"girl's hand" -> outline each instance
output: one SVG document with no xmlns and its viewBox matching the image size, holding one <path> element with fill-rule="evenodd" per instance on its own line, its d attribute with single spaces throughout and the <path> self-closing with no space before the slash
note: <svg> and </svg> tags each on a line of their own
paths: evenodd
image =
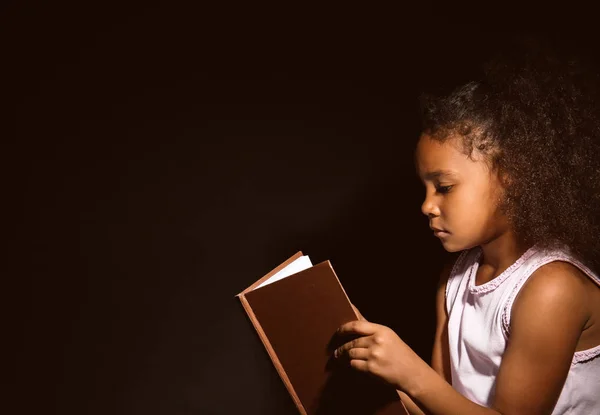
<svg viewBox="0 0 600 415">
<path fill-rule="evenodd" d="M 344 324 L 338 330 L 338 335 L 358 335 L 362 336 L 346 343 L 334 351 L 334 357 L 338 359 L 345 358 L 349 360 L 351 367 L 374 375 L 392 385 L 397 389 L 406 391 L 415 383 L 419 373 L 430 368 L 418 355 L 403 342 L 393 330 L 385 326 L 360 320 Z"/>
</svg>

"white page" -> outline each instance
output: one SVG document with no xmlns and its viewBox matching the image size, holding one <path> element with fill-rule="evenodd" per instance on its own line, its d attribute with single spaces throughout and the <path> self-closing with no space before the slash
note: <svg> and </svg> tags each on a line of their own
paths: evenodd
<svg viewBox="0 0 600 415">
<path fill-rule="evenodd" d="M 295 260 L 290 264 L 272 276 L 262 283 L 254 289 L 267 285 L 299 272 L 312 267 L 312 264 L 308 256 L 306 255 L 300 257 Z"/>
</svg>

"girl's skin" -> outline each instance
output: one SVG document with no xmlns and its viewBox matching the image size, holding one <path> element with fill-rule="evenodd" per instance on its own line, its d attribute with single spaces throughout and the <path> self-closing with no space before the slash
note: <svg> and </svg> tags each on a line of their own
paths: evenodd
<svg viewBox="0 0 600 415">
<path fill-rule="evenodd" d="M 574 266 L 563 262 L 553 262 L 538 269 L 520 292 L 512 308 L 511 335 L 497 378 L 492 408 L 483 407 L 465 398 L 452 388 L 446 327 L 445 287 L 450 265 L 443 270 L 437 295 L 437 326 L 431 366 L 426 363 L 389 328 L 362 319 L 345 324 L 338 329 L 339 334 L 353 333 L 362 336 L 337 348 L 334 354 L 338 359 L 347 359 L 353 368 L 376 376 L 391 384 L 398 390 L 410 412 L 416 414 L 528 414 L 550 414 L 560 394 L 575 351 L 588 349 L 600 344 L 600 290 Z M 416 159 L 419 175 L 427 189 L 422 211 L 429 218 L 430 226 L 447 251 L 456 252 L 480 245 L 484 253 L 476 277 L 476 284 L 481 285 L 495 278 L 520 257 L 528 247 L 520 245 L 507 220 L 498 207 L 503 194 L 502 181 L 476 149 L 470 158 L 461 151 L 460 138 L 451 138 L 442 143 L 423 133 L 417 146 Z"/>
</svg>

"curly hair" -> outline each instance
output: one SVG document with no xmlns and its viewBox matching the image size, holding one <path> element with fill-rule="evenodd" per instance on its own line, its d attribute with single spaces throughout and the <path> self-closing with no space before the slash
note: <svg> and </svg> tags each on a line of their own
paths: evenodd
<svg viewBox="0 0 600 415">
<path fill-rule="evenodd" d="M 519 240 L 527 244 L 538 244 L 543 247 L 568 246 L 571 252 L 596 272 L 600 271 L 600 125 L 597 74 L 590 66 L 572 56 L 562 55 L 551 45 L 531 39 L 511 43 L 507 51 L 499 54 L 485 64 L 482 79 L 468 83 L 443 96 L 421 95 L 422 130 L 441 142 L 457 135 L 461 137 L 465 154 L 472 156 L 475 149 L 485 155 L 488 162 L 504 179 L 505 197 L 501 204 Z"/>
</svg>

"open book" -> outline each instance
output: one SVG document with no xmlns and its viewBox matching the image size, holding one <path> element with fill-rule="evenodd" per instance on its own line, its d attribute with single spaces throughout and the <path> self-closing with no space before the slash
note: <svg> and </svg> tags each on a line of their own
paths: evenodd
<svg viewBox="0 0 600 415">
<path fill-rule="evenodd" d="M 304 415 L 342 414 L 347 415 L 403 415 L 407 413 L 395 389 L 371 376 L 357 371 L 332 359 L 332 350 L 350 339 L 337 339 L 333 336 L 337 328 L 347 322 L 358 319 L 346 294 L 329 261 L 325 261 L 313 266 L 308 256 L 298 252 L 243 291 L 238 296 L 242 305 L 300 413 Z"/>
</svg>

